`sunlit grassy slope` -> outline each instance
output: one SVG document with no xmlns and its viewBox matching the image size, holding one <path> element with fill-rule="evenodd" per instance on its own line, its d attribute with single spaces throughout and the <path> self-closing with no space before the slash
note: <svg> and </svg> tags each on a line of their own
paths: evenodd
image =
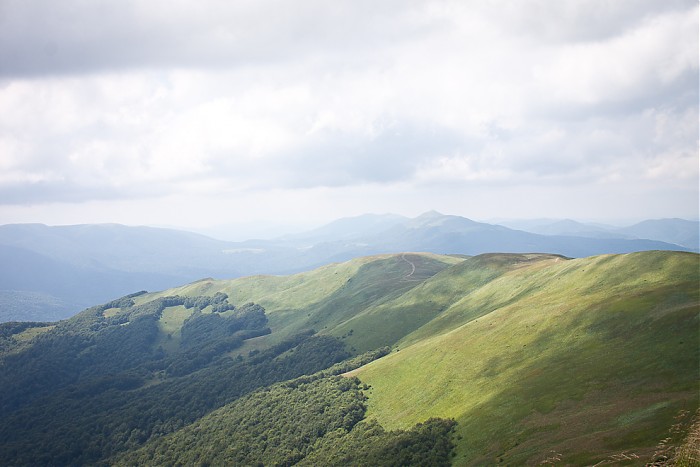
<svg viewBox="0 0 700 467">
<path fill-rule="evenodd" d="M 253 276 L 230 280 L 203 280 L 177 288 L 136 297 L 134 302 L 141 304 L 157 298 L 172 295 L 188 296 L 213 295 L 218 292 L 227 293 L 230 302 L 238 305 L 248 302 L 254 302 L 265 307 L 272 331 L 270 335 L 250 340 L 237 352 L 244 353 L 253 348 L 265 347 L 301 330 L 310 329 L 347 338 L 349 346 L 361 351 L 391 344 L 424 323 L 424 319 L 418 319 L 400 333 L 391 333 L 388 328 L 375 329 L 371 335 L 358 340 L 352 339 L 360 333 L 351 332 L 345 323 L 356 315 L 399 297 L 448 267 L 462 262 L 463 258 L 422 253 L 406 253 L 359 258 L 343 263 L 333 264 L 308 272 L 285 276 Z M 161 330 L 176 336 L 178 325 L 169 314 L 164 313 L 162 320 L 169 320 L 161 324 Z M 180 327 L 184 318 L 179 323 Z"/>
<path fill-rule="evenodd" d="M 443 271 L 399 298 L 367 311 L 370 315 L 385 313 L 400 321 L 401 312 L 417 314 L 426 309 L 426 323 L 401 339 L 396 352 L 359 370 L 354 373 L 371 386 L 368 415 L 388 428 L 405 428 L 434 416 L 455 418 L 459 423 L 456 465 L 533 464 L 560 457 L 562 464 L 594 464 L 621 453 L 648 460 L 682 408 L 693 411 L 698 407 L 699 355 L 699 255 L 668 252 L 645 252 L 570 260 L 548 255 L 491 255 L 472 258 Z M 372 324 L 384 320 L 378 315 L 353 328 L 371 334 Z"/>
</svg>

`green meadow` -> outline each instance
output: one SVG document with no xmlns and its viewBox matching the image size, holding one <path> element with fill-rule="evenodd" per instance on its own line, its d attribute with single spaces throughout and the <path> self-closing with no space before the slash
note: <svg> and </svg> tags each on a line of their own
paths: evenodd
<svg viewBox="0 0 700 467">
<path fill-rule="evenodd" d="M 393 354 L 356 371 L 355 375 L 371 386 L 368 415 L 388 428 L 406 427 L 432 416 L 457 419 L 457 464 L 537 464 L 555 456 L 566 464 L 580 465 L 599 462 L 621 453 L 630 453 L 648 460 L 659 441 L 665 438 L 677 415 L 683 410 L 694 411 L 698 405 L 698 328 L 698 255 L 651 252 L 619 256 L 606 256 L 574 260 L 540 257 L 538 261 L 501 263 L 506 271 L 479 287 L 464 287 L 464 294 L 429 324 L 402 339 Z"/>
</svg>

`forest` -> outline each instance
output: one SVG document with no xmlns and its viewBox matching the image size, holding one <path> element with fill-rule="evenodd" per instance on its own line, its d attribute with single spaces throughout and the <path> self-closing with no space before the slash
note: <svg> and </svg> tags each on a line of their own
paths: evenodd
<svg viewBox="0 0 700 467">
<path fill-rule="evenodd" d="M 169 296 L 136 306 L 134 294 L 87 310 L 75 318 L 54 324 L 28 341 L 20 337 L 44 324 L 0 324 L 2 359 L 0 410 L 3 420 L 0 426 L 0 457 L 6 465 L 185 464 L 245 464 L 249 465 L 344 464 L 350 461 L 373 465 L 385 458 L 403 465 L 447 464 L 452 447 L 450 438 L 454 422 L 435 419 L 407 431 L 386 431 L 375 422 L 363 422 L 366 409 L 363 387 L 357 379 L 338 376 L 390 352 L 384 348 L 353 357 L 340 339 L 316 334 L 313 330 L 302 331 L 266 349 L 233 358 L 229 353 L 247 340 L 270 332 L 263 307 L 250 303 L 234 306 L 225 294 L 194 297 Z M 168 307 L 183 307 L 191 313 L 181 326 L 177 350 L 165 351 L 157 322 Z"/>
</svg>

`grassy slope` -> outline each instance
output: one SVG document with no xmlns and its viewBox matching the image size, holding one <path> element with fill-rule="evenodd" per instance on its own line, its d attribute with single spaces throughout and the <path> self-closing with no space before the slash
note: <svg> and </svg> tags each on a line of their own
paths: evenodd
<svg viewBox="0 0 700 467">
<path fill-rule="evenodd" d="M 567 463 L 594 463 L 623 450 L 649 456 L 681 408 L 692 410 L 698 405 L 698 269 L 700 255 L 683 253 L 647 252 L 619 256 L 611 255 L 574 260 L 551 255 L 486 255 L 465 259 L 426 254 L 383 255 L 355 260 L 289 276 L 256 276 L 227 281 L 204 280 L 175 289 L 134 298 L 137 305 L 165 295 L 212 295 L 220 291 L 228 294 L 232 303 L 258 302 L 266 308 L 273 334 L 250 340 L 238 353 L 269 346 L 297 330 L 312 328 L 340 337 L 358 351 L 396 343 L 401 351 L 360 370 L 359 377 L 372 385 L 369 414 L 389 429 L 409 427 L 432 416 L 453 417 L 459 421 L 458 464 L 537 463 L 549 456 L 560 456 Z M 175 306 L 165 311 L 159 324 L 163 347 L 176 344 L 181 324 L 190 312 Z"/>
<path fill-rule="evenodd" d="M 463 281 L 471 260 L 442 272 L 431 280 L 453 281 L 447 288 L 459 288 L 464 296 L 453 295 L 454 303 L 425 326 L 402 340 L 401 350 L 356 372 L 360 378 L 373 386 L 368 413 L 388 428 L 405 428 L 433 416 L 457 418 L 459 437 L 457 464 L 488 464 L 500 461 L 511 464 L 537 463 L 557 454 L 568 464 L 594 463 L 623 451 L 649 457 L 680 409 L 694 410 L 697 406 L 699 350 L 698 333 L 698 254 L 646 252 L 620 256 L 604 256 L 568 261 L 544 256 L 508 265 L 508 256 L 479 257 L 494 270 L 491 280 L 478 287 L 477 280 Z M 427 281 L 422 287 L 440 287 Z M 408 295 L 422 292 L 418 287 Z"/>
<path fill-rule="evenodd" d="M 342 263 L 328 265 L 312 271 L 286 276 L 254 276 L 222 281 L 204 280 L 166 291 L 138 296 L 134 300 L 138 305 L 157 298 L 172 295 L 190 296 L 207 295 L 223 292 L 229 295 L 229 301 L 236 304 L 254 302 L 264 306 L 273 334 L 248 341 L 237 352 L 246 353 L 250 350 L 269 346 L 298 331 L 311 328 L 321 332 L 348 338 L 348 343 L 359 352 L 390 344 L 425 323 L 419 318 L 399 334 L 384 333 L 384 329 L 375 329 L 369 342 L 351 339 L 361 333 L 349 332 L 350 328 L 345 324 L 357 314 L 396 298 L 417 286 L 427 279 L 452 265 L 462 262 L 463 258 L 421 253 L 382 255 L 360 258 Z M 162 330 L 177 336 L 177 324 L 171 321 L 167 326 L 161 325 Z"/>
<path fill-rule="evenodd" d="M 159 335 L 159 339 L 155 346 L 161 346 L 167 352 L 171 353 L 176 351 L 179 347 L 181 339 L 180 331 L 185 320 L 192 315 L 194 309 L 188 309 L 181 305 L 179 306 L 166 307 L 163 311 L 158 323 Z"/>
<path fill-rule="evenodd" d="M 541 254 L 519 255 L 496 255 L 490 254 L 470 258 L 442 271 L 401 295 L 378 305 L 369 307 L 335 329 L 339 334 L 353 330 L 353 335 L 348 337 L 348 342 L 358 348 L 369 350 L 389 342 L 395 343 L 410 334 L 418 340 L 425 335 L 435 335 L 435 326 L 448 329 L 455 326 L 455 320 L 463 319 L 453 314 L 446 315 L 444 312 L 454 304 L 485 284 L 515 267 L 533 262 L 549 260 L 556 261 L 562 258 L 558 256 Z"/>
</svg>

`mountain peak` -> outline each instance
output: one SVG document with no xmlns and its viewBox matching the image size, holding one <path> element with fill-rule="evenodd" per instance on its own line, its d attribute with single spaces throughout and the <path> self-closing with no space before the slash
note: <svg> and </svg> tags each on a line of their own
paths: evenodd
<svg viewBox="0 0 700 467">
<path fill-rule="evenodd" d="M 443 217 L 445 217 L 445 215 L 435 210 L 430 210 L 416 217 L 416 220 L 428 220 L 435 219 Z"/>
</svg>

